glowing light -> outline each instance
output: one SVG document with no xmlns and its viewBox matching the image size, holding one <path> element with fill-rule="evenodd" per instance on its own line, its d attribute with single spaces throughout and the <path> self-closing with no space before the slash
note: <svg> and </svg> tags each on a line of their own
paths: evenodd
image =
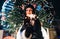
<svg viewBox="0 0 60 39">
<path fill-rule="evenodd" d="M 31 18 L 29 19 L 35 18 L 37 16 L 34 14 L 30 14 L 26 15 Z"/>
</svg>

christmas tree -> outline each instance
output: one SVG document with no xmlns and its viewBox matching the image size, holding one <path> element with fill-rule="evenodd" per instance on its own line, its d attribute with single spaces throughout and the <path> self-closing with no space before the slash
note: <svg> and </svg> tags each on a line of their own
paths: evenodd
<svg viewBox="0 0 60 39">
<path fill-rule="evenodd" d="M 36 3 L 37 4 L 36 13 L 37 14 L 40 21 L 43 22 L 44 25 L 42 26 L 47 27 L 49 28 L 52 24 L 53 19 L 54 21 L 54 8 L 51 2 L 48 3 L 46 0 L 29 0 L 27 1 L 17 0 L 14 5 L 14 9 L 10 11 L 9 12 L 7 15 L 7 22 L 8 22 L 10 26 L 9 25 L 9 29 L 6 29 L 10 32 L 14 32 L 18 27 L 18 30 L 21 25 L 22 27 L 24 20 L 23 22 L 24 18 L 24 10 L 21 9 L 24 4 L 24 6 L 27 6 L 25 5 L 29 3 L 32 4 Z M 23 5 L 22 5 L 22 4 L 23 4 Z"/>
</svg>

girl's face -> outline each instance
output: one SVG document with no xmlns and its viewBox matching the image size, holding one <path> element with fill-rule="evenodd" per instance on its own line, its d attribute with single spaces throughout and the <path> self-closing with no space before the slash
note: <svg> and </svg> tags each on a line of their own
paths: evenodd
<svg viewBox="0 0 60 39">
<path fill-rule="evenodd" d="M 27 8 L 26 11 L 26 16 L 31 15 L 33 13 L 33 9 L 31 8 Z"/>
</svg>

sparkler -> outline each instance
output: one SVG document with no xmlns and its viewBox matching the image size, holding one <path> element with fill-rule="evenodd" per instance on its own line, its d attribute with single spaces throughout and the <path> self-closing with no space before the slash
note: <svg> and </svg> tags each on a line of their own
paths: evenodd
<svg viewBox="0 0 60 39">
<path fill-rule="evenodd" d="M 29 19 L 35 18 L 37 16 L 34 14 L 30 14 L 26 15 L 31 18 Z"/>
</svg>

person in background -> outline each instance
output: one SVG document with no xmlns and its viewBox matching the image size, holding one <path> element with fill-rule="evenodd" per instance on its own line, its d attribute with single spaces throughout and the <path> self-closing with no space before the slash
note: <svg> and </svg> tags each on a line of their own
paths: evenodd
<svg viewBox="0 0 60 39">
<path fill-rule="evenodd" d="M 7 31 L 4 31 L 3 34 L 3 39 L 16 39 L 11 35 L 12 34 Z"/>
</svg>

